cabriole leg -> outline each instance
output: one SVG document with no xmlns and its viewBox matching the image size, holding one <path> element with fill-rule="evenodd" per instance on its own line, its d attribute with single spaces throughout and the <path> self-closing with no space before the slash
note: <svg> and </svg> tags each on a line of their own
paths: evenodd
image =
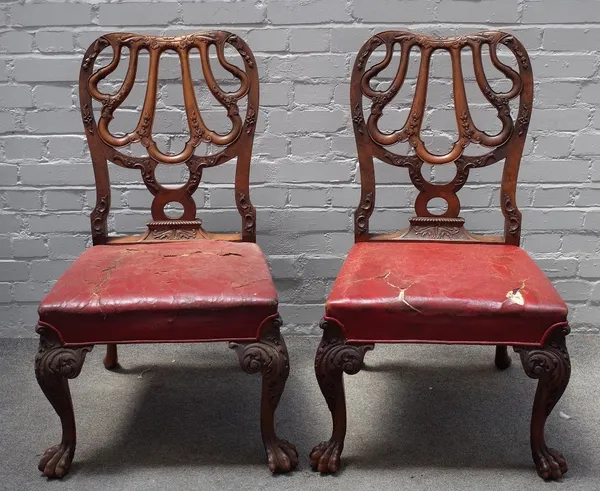
<svg viewBox="0 0 600 491">
<path fill-rule="evenodd" d="M 285 386 L 289 373 L 289 361 L 287 349 L 284 341 L 280 334 L 281 318 L 276 318 L 268 328 L 264 329 L 258 342 L 246 343 L 231 342 L 229 346 L 237 352 L 242 369 L 247 373 L 252 374 L 260 372 L 262 376 L 261 411 L 260 422 L 263 442 L 267 456 L 269 469 L 274 473 L 285 473 L 294 469 L 298 463 L 298 454 L 294 445 L 285 440 L 279 439 L 275 432 L 274 415 Z"/>
<path fill-rule="evenodd" d="M 320 388 L 332 415 L 333 425 L 332 435 L 330 439 L 319 444 L 313 449 L 310 455 L 310 462 L 312 469 L 321 472 L 337 472 L 340 468 L 340 457 L 343 449 L 346 430 L 346 409 L 343 376 L 344 372 L 350 375 L 358 373 L 363 366 L 363 361 L 366 351 L 374 349 L 374 344 L 352 345 L 346 343 L 339 328 L 323 320 L 320 325 L 324 331 L 321 343 L 318 348 L 315 360 L 315 371 Z"/>
<path fill-rule="evenodd" d="M 525 372 L 530 378 L 539 379 L 534 401 L 531 423 L 531 445 L 532 455 L 539 475 L 544 479 L 560 479 L 568 470 L 567 464 L 562 454 L 558 451 L 547 446 L 545 441 L 544 430 L 547 418 L 563 394 L 569 382 L 571 369 L 570 360 L 565 341 L 565 337 L 569 332 L 569 327 L 564 327 L 552 333 L 545 345 L 541 348 L 523 348 L 519 347 L 515 349 L 520 355 Z"/>
<path fill-rule="evenodd" d="M 38 468 L 46 477 L 55 478 L 61 478 L 69 472 L 74 455 L 76 444 L 76 434 L 75 421 L 68 379 L 73 379 L 79 375 L 87 353 L 92 350 L 92 346 L 76 348 L 66 348 L 62 346 L 58 337 L 53 331 L 39 325 L 37 331 L 40 335 L 40 343 L 38 352 L 35 358 L 35 372 L 37 380 L 42 390 L 60 418 L 62 427 L 62 439 L 60 444 L 47 449 L 41 457 Z"/>
</svg>

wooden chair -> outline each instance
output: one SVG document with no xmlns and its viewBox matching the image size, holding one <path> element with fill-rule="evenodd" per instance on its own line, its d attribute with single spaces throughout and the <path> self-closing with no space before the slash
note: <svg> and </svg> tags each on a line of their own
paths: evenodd
<svg viewBox="0 0 600 491">
<path fill-rule="evenodd" d="M 435 38 L 402 31 L 385 31 L 370 38 L 358 53 L 351 76 L 351 111 L 360 167 L 361 195 L 354 217 L 355 241 L 326 302 L 326 312 L 321 324 L 324 334 L 315 359 L 316 376 L 333 418 L 332 438 L 316 446 L 311 453 L 311 467 L 325 473 L 338 471 L 347 427 L 342 373 L 355 374 L 361 369 L 365 353 L 377 343 L 427 343 L 496 345 L 496 367 L 506 369 L 511 362 L 506 347 L 511 346 L 519 353 L 527 376 L 539 379 L 531 422 L 531 450 L 538 473 L 544 479 L 559 479 L 568 469 L 561 453 L 546 446 L 544 435 L 545 420 L 565 390 L 570 377 L 570 363 L 564 337 L 569 333 L 566 305 L 540 269 L 520 247 L 521 217 L 516 200 L 517 176 L 527 134 L 533 102 L 533 80 L 530 60 L 524 46 L 512 35 L 495 31 L 450 38 Z M 446 50 L 451 56 L 454 109 L 459 136 L 448 155 L 430 154 L 421 137 L 432 53 L 436 50 Z M 505 221 L 503 236 L 481 236 L 465 230 L 457 193 L 466 182 L 470 171 L 503 161 L 504 165 L 500 193 L 500 205 Z M 418 193 L 409 227 L 397 233 L 378 235 L 369 233 L 369 221 L 376 203 L 374 158 L 396 167 L 405 168 Z M 503 129 L 495 136 L 479 130 L 473 121 L 467 100 L 461 62 L 462 51 L 471 50 L 476 82 L 486 100 L 496 108 Z M 396 95 L 405 81 L 411 48 L 419 50 L 421 58 L 413 100 L 408 117 L 401 129 L 386 133 L 377 128 L 384 109 Z M 483 70 L 482 47 L 488 45 L 492 64 L 513 83 L 506 93 L 493 91 Z M 401 52 L 398 70 L 386 91 L 373 90 L 370 81 L 390 64 L 395 44 Z M 423 177 L 422 164 L 456 165 L 456 176 L 447 184 L 431 183 Z M 519 73 L 500 61 L 496 51 L 501 44 L 515 56 Z M 494 148 L 484 155 L 468 156 L 463 153 L 471 142 Z M 447 212 L 434 215 L 426 205 L 435 197 L 447 201 Z M 402 156 L 385 148 L 399 142 L 408 142 L 414 151 Z M 377 47 L 385 48 L 384 60 L 367 69 L 368 60 Z M 512 120 L 509 103 L 518 97 L 518 115 Z M 363 96 L 371 100 L 371 110 L 366 120 L 363 111 Z"/>
<path fill-rule="evenodd" d="M 86 354 L 97 344 L 108 344 L 105 366 L 109 369 L 117 367 L 117 343 L 145 343 L 230 341 L 244 371 L 263 374 L 260 426 L 271 472 L 288 472 L 298 464 L 295 446 L 276 437 L 273 418 L 289 373 L 288 353 L 280 332 L 277 296 L 265 257 L 256 244 L 256 213 L 249 196 L 249 170 L 259 102 L 259 85 L 255 58 L 243 39 L 225 31 L 208 31 L 180 37 L 162 37 L 117 33 L 102 36 L 89 47 L 82 62 L 79 83 L 81 112 L 94 169 L 97 201 L 90 218 L 94 246 L 83 253 L 57 282 L 39 307 L 40 348 L 35 360 L 35 373 L 41 388 L 60 417 L 62 425 L 62 442 L 44 452 L 38 467 L 47 477 L 63 477 L 70 469 L 76 446 L 75 423 L 68 380 L 79 376 Z M 157 97 L 159 59 L 169 50 L 179 56 L 189 138 L 181 154 L 162 154 L 152 136 Z M 153 197 L 148 231 L 138 236 L 109 237 L 106 225 L 112 199 L 107 161 L 125 168 L 138 170 Z M 226 162 L 236 158 L 234 195 L 242 226 L 241 234 L 218 234 L 205 231 L 197 217 L 193 194 L 199 186 L 203 170 Z M 125 100 L 133 89 L 140 52 L 148 52 L 149 68 L 145 97 L 136 128 L 125 136 L 116 136 L 108 129 L 115 111 Z M 212 130 L 204 123 L 196 100 L 190 66 L 192 48 L 200 53 L 201 68 L 209 90 L 227 112 L 232 128 L 224 135 Z M 182 187 L 163 187 L 154 174 L 158 165 L 187 165 L 190 177 Z M 104 94 L 97 85 L 118 67 L 124 47 L 129 49 L 129 62 L 123 84 L 114 94 Z M 233 92 L 224 92 L 214 77 L 208 52 L 214 46 L 219 64 L 239 81 L 239 88 Z M 116 149 L 140 141 L 149 156 L 135 158 Z M 243 70 L 225 60 L 225 45 L 235 47 L 243 62 Z M 95 58 L 110 46 L 114 55 L 109 64 L 94 71 Z M 196 148 L 205 141 L 224 147 L 212 155 L 195 155 Z M 175 220 L 164 214 L 167 203 L 181 203 L 184 215 Z M 241 119 L 237 102 L 246 99 L 245 120 Z M 101 102 L 101 114 L 97 122 L 93 110 L 93 101 Z"/>
</svg>

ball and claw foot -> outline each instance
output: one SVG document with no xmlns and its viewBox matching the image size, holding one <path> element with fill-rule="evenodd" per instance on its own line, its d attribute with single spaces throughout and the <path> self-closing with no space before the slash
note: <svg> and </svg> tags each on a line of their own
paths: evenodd
<svg viewBox="0 0 600 491">
<path fill-rule="evenodd" d="M 535 463 L 539 476 L 545 480 L 559 480 L 568 470 L 567 462 L 559 451 L 546 447 L 545 447 L 532 455 Z"/>
<path fill-rule="evenodd" d="M 310 464 L 313 470 L 323 473 L 335 473 L 339 471 L 340 467 L 340 458 L 343 448 L 343 443 L 330 439 L 331 440 L 322 442 L 313 449 L 310 455 Z"/>
<path fill-rule="evenodd" d="M 41 457 L 38 468 L 47 478 L 62 478 L 69 472 L 74 455 L 75 449 L 75 444 L 69 444 L 61 443 L 61 444 L 48 448 Z"/>
<path fill-rule="evenodd" d="M 265 445 L 267 456 L 269 470 L 273 473 L 286 473 L 292 471 L 297 467 L 299 460 L 298 452 L 293 444 L 285 440 L 278 439 Z"/>
</svg>

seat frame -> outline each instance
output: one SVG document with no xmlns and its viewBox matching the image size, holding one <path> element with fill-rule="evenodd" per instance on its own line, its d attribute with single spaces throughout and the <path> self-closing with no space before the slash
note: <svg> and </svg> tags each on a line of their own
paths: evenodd
<svg viewBox="0 0 600 491">
<path fill-rule="evenodd" d="M 259 106 L 259 87 L 257 67 L 253 53 L 240 37 L 225 31 L 205 31 L 185 36 L 168 37 L 118 33 L 103 35 L 93 42 L 84 55 L 79 78 L 79 96 L 82 118 L 93 165 L 96 187 L 96 204 L 90 216 L 93 245 L 105 244 L 117 247 L 136 242 L 152 243 L 182 240 L 216 240 L 256 242 L 256 212 L 250 200 L 249 174 L 253 142 Z M 285 343 L 280 333 L 281 319 L 278 314 L 264 321 L 256 340 L 247 342 L 233 341 L 229 346 L 237 353 L 241 369 L 250 374 L 261 373 L 263 381 L 262 388 L 260 426 L 269 467 L 272 472 L 288 472 L 297 466 L 298 455 L 293 445 L 277 437 L 274 426 L 274 415 L 289 374 L 289 358 Z M 38 468 L 48 477 L 62 477 L 69 472 L 76 447 L 75 419 L 68 381 L 79 375 L 86 356 L 94 346 L 63 346 L 58 332 L 40 322 L 36 330 L 40 336 L 39 350 L 35 360 L 35 374 L 41 388 L 60 418 L 62 427 L 62 439 L 58 445 L 48 448 L 41 457 Z M 159 59 L 165 51 L 176 52 L 180 60 L 185 107 L 190 136 L 183 151 L 176 155 L 162 153 L 153 138 L 152 129 L 156 110 Z M 107 224 L 111 201 L 111 192 L 108 168 L 109 161 L 121 167 L 140 170 L 143 182 L 154 197 L 151 208 L 152 216 L 147 232 L 137 236 L 109 237 Z M 241 233 L 221 234 L 206 232 L 196 217 L 196 205 L 192 196 L 200 184 L 203 169 L 219 165 L 236 158 L 234 197 L 241 218 L 242 228 Z M 109 125 L 114 113 L 129 95 L 135 82 L 140 51 L 148 52 L 150 63 L 146 93 L 138 124 L 132 132 L 118 137 L 110 132 Z M 207 127 L 202 118 L 196 99 L 191 75 L 189 54 L 191 49 L 199 50 L 202 69 L 209 90 L 225 109 L 232 124 L 230 131 L 223 135 Z M 186 183 L 176 188 L 162 186 L 155 177 L 155 169 L 159 164 L 188 166 L 189 177 Z M 129 64 L 122 86 L 113 94 L 104 94 L 98 88 L 98 84 L 118 67 L 124 46 L 129 49 Z M 216 47 L 217 58 L 221 66 L 239 80 L 241 86 L 233 92 L 224 92 L 213 76 L 209 54 L 210 46 Z M 139 142 L 146 148 L 149 157 L 134 157 L 121 152 L 116 148 Z M 108 344 L 104 364 L 107 369 L 119 369 L 116 344 Z M 203 142 L 210 142 L 225 148 L 211 155 L 195 156 L 195 149 Z M 244 66 L 244 70 L 226 61 L 224 51 L 226 45 L 232 46 L 240 56 Z M 99 54 L 108 47 L 112 48 L 113 58 L 107 65 L 94 71 L 94 65 Z M 170 201 L 183 205 L 183 215 L 176 219 L 166 216 L 164 209 Z M 246 112 L 244 121 L 239 115 L 238 101 L 247 96 Z M 99 120 L 94 115 L 93 100 L 102 104 Z"/>
<path fill-rule="evenodd" d="M 360 201 L 354 215 L 355 242 L 398 241 L 426 241 L 520 245 L 521 215 L 516 202 L 517 177 L 525 143 L 533 104 L 533 78 L 530 59 L 524 47 L 513 35 L 498 31 L 489 31 L 463 36 L 442 38 L 401 31 L 385 31 L 372 36 L 358 52 L 351 75 L 350 94 L 351 112 L 360 168 L 361 186 Z M 514 350 L 519 353 L 525 373 L 538 381 L 533 407 L 530 432 L 531 451 L 538 474 L 544 479 L 559 479 L 569 469 L 562 454 L 546 445 L 544 431 L 546 419 L 566 389 L 570 375 L 570 361 L 565 341 L 569 328 L 565 321 L 556 325 L 540 346 L 513 345 Z M 341 325 L 336 319 L 325 316 L 320 325 L 324 332 L 315 359 L 316 376 L 332 416 L 333 428 L 331 438 L 317 445 L 310 454 L 311 467 L 321 472 L 338 472 L 346 433 L 346 407 L 342 375 L 359 373 L 366 352 L 375 348 L 373 343 L 347 343 Z M 435 50 L 447 50 L 451 57 L 454 106 L 459 137 L 447 155 L 437 155 L 429 152 L 421 138 L 421 128 L 425 112 L 431 56 Z M 419 191 L 415 204 L 415 214 L 408 228 L 392 234 L 373 234 L 369 232 L 369 219 L 375 207 L 375 186 L 374 157 L 392 166 L 407 168 L 412 183 Z M 457 193 L 466 183 L 470 170 L 494 164 L 501 160 L 505 160 L 500 192 L 500 205 L 505 221 L 503 236 L 486 236 L 471 233 L 465 229 Z M 461 53 L 466 47 L 472 50 L 476 82 L 487 101 L 496 108 L 503 127 L 497 135 L 490 135 L 478 129 L 472 119 L 467 100 L 461 63 Z M 399 92 L 405 80 L 410 52 L 414 48 L 419 49 L 421 57 L 415 93 L 407 120 L 401 129 L 388 133 L 380 131 L 377 124 L 385 108 Z M 491 88 L 483 68 L 481 48 L 488 45 L 492 64 L 512 82 L 512 88 L 507 93 L 498 93 Z M 457 171 L 453 180 L 446 184 L 429 183 L 423 176 L 421 169 L 424 163 L 439 165 L 455 163 Z M 400 45 L 401 56 L 398 70 L 387 90 L 375 90 L 370 85 L 371 80 L 391 63 L 395 44 Z M 514 70 L 500 61 L 496 50 L 500 44 L 508 48 L 516 58 L 519 71 Z M 506 345 L 497 345 L 494 363 L 498 369 L 507 369 L 511 362 Z M 426 208 L 432 198 L 442 198 L 448 203 L 447 211 L 436 216 Z M 471 142 L 494 148 L 484 155 L 466 156 L 463 151 Z M 408 142 L 415 152 L 411 155 L 399 155 L 385 148 L 398 142 Z M 368 59 L 377 47 L 385 47 L 385 58 L 367 69 Z M 518 114 L 514 121 L 511 115 L 509 102 L 518 97 Z M 371 100 L 370 115 L 365 119 L 363 107 L 363 96 Z"/>
</svg>

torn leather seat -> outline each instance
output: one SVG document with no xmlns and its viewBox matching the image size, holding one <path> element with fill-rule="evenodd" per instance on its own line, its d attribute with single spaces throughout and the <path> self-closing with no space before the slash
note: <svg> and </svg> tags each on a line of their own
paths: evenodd
<svg viewBox="0 0 600 491">
<path fill-rule="evenodd" d="M 335 282 L 326 304 L 326 317 L 338 322 L 348 342 L 391 342 L 459 343 L 541 345 L 556 325 L 567 321 L 567 306 L 549 280 L 525 251 L 517 246 L 482 244 L 368 242 L 356 244 L 350 252 Z"/>
<path fill-rule="evenodd" d="M 258 339 L 262 322 L 277 314 L 277 296 L 264 255 L 256 244 L 209 240 L 146 244 L 126 244 L 118 246 L 96 246 L 85 251 L 61 277 L 39 307 L 40 322 L 56 331 L 65 345 L 73 345 L 113 343 L 228 340 L 237 341 Z"/>
</svg>

